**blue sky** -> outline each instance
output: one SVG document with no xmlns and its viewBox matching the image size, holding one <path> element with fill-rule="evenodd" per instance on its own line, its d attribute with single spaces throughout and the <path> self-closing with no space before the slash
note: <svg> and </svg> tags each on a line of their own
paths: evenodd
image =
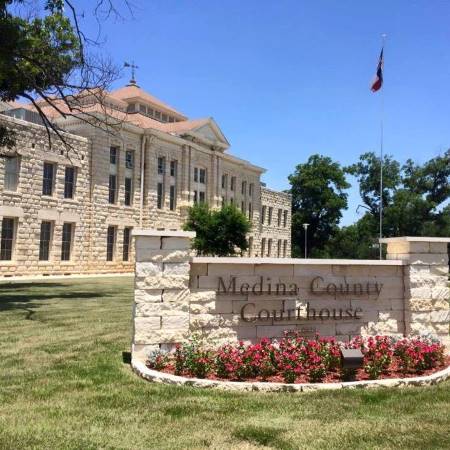
<svg viewBox="0 0 450 450">
<path fill-rule="evenodd" d="M 118 64 L 132 59 L 138 64 L 137 79 L 140 86 L 191 117 L 213 116 L 232 145 L 231 153 L 269 169 L 262 179 L 273 189 L 287 189 L 287 176 L 312 153 L 327 155 L 345 165 L 354 162 L 363 151 L 379 151 L 380 94 L 371 94 L 369 86 L 375 71 L 383 32 L 387 34 L 385 54 L 385 150 L 402 162 L 409 158 L 421 163 L 450 147 L 450 1 L 403 0 L 374 2 L 325 0 L 295 1 L 216 1 L 134 0 L 135 18 L 126 17 L 124 21 L 111 21 L 103 25 L 104 49 Z M 342 223 L 347 224 L 355 221 L 359 195 L 355 180 L 349 180 L 354 185 L 350 191 L 349 206 Z M 89 2 L 84 0 L 86 14 L 82 24 L 90 35 L 96 32 L 91 16 Z M 130 76 L 125 71 L 117 86 L 125 84 Z"/>
</svg>

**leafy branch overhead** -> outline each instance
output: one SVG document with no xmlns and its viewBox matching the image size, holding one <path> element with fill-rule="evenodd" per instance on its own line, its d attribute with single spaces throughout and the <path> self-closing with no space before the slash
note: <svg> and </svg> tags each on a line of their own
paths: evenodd
<svg viewBox="0 0 450 450">
<path fill-rule="evenodd" d="M 68 117 L 74 116 L 95 126 L 102 126 L 105 122 L 98 115 L 88 111 L 85 106 L 87 97 L 94 100 L 99 104 L 103 105 L 104 92 L 119 75 L 119 70 L 108 60 L 93 53 L 96 42 L 86 37 L 80 26 L 81 15 L 71 0 L 48 0 L 42 4 L 38 3 L 34 4 L 20 0 L 0 0 L 0 102 L 10 102 L 25 98 L 38 113 L 47 130 L 50 143 L 52 132 L 65 142 L 63 134 L 53 121 L 54 116 Z M 98 0 L 94 5 L 94 10 L 98 17 L 106 12 L 117 13 L 112 1 Z M 14 136 L 9 130 L 0 125 L 0 146 L 11 148 L 14 144 Z M 120 0 L 127 5 L 127 0 Z"/>
</svg>

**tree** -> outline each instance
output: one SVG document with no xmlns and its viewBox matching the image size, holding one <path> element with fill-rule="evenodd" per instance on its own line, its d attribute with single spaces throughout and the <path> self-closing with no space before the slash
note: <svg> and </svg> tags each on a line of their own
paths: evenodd
<svg viewBox="0 0 450 450">
<path fill-rule="evenodd" d="M 450 232 L 450 209 L 446 203 L 450 198 L 450 150 L 420 165 L 409 159 L 401 168 L 399 163 L 387 155 L 384 160 L 383 195 L 383 236 L 390 237 L 406 235 L 419 236 L 448 236 Z M 379 187 L 380 165 L 379 160 L 372 152 L 361 155 L 359 162 L 345 169 L 349 173 L 355 175 L 360 183 L 361 198 L 369 211 L 355 224 L 350 227 L 343 227 L 329 246 L 330 250 L 344 257 L 360 257 L 372 254 L 379 231 Z M 346 247 L 352 249 L 349 255 L 343 255 L 339 250 L 339 243 L 347 238 L 347 244 L 352 233 L 358 244 Z"/>
<path fill-rule="evenodd" d="M 84 98 L 94 97 L 99 104 L 103 104 L 104 93 L 118 75 L 118 69 L 108 61 L 96 55 L 89 49 L 98 43 L 86 37 L 79 25 L 80 16 L 71 0 L 47 0 L 43 3 L 20 0 L 0 0 L 0 100 L 6 102 L 23 98 L 28 100 L 39 114 L 47 130 L 50 144 L 53 132 L 68 145 L 59 129 L 54 125 L 50 112 L 57 113 L 63 117 L 76 116 L 98 127 L 104 122 L 95 114 L 89 113 L 84 105 Z M 94 13 L 99 20 L 117 12 L 111 0 L 97 0 L 94 4 Z M 12 148 L 14 144 L 14 133 L 0 125 L 0 147 Z"/>
<path fill-rule="evenodd" d="M 321 155 L 316 154 L 311 156 L 305 164 L 299 164 L 294 172 L 288 178 L 291 185 L 290 192 L 292 196 L 292 251 L 294 256 L 301 256 L 304 245 L 304 234 L 303 223 L 309 223 L 307 235 L 308 239 L 308 247 L 312 256 L 323 256 L 328 241 L 338 230 L 338 225 L 342 215 L 342 210 L 347 208 L 347 200 L 348 194 L 343 191 L 351 186 L 346 180 L 344 171 L 340 165 L 329 158 Z"/>
<path fill-rule="evenodd" d="M 188 218 L 183 228 L 184 230 L 196 232 L 196 236 L 193 242 L 193 248 L 201 255 L 224 256 L 233 256 L 248 249 L 248 244 L 246 236 L 251 228 L 251 224 L 244 214 L 233 205 L 225 205 L 221 209 L 215 210 L 210 209 L 208 205 L 204 203 L 200 203 L 189 208 L 188 214 Z"/>
<path fill-rule="evenodd" d="M 359 191 L 364 204 L 375 217 L 379 214 L 380 200 L 380 158 L 376 156 L 374 152 L 368 152 L 361 155 L 357 163 L 344 168 L 345 172 L 355 176 L 359 183 Z M 398 162 L 394 160 L 389 155 L 385 155 L 383 159 L 383 207 L 387 206 L 391 203 L 393 194 L 400 182 L 400 166 Z"/>
</svg>

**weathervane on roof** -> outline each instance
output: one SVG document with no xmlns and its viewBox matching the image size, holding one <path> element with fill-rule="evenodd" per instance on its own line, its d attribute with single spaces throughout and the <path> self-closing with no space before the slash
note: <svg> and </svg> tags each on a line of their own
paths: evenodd
<svg viewBox="0 0 450 450">
<path fill-rule="evenodd" d="M 135 78 L 135 69 L 139 68 L 138 66 L 134 64 L 134 61 L 132 61 L 131 64 L 127 62 L 124 62 L 124 67 L 130 67 L 131 69 L 131 78 L 128 86 L 132 86 L 131 85 L 137 86 L 137 84 Z"/>
</svg>

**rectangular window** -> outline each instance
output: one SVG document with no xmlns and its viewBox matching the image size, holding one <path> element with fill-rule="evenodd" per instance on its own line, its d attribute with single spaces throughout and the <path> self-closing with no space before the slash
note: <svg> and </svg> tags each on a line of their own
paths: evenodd
<svg viewBox="0 0 450 450">
<path fill-rule="evenodd" d="M 274 207 L 269 207 L 268 220 L 268 224 L 270 225 L 272 224 L 273 208 Z"/>
<path fill-rule="evenodd" d="M 132 169 L 134 166 L 134 151 L 130 150 L 127 150 L 125 154 L 125 167 L 128 169 Z"/>
<path fill-rule="evenodd" d="M 206 183 L 206 169 L 199 169 L 199 183 L 204 184 Z"/>
<path fill-rule="evenodd" d="M 125 227 L 123 233 L 123 261 L 128 261 L 129 259 L 129 252 L 131 241 L 131 232 L 132 228 L 130 227 Z"/>
<path fill-rule="evenodd" d="M 245 202 L 243 201 L 241 201 L 241 211 L 244 215 L 245 213 Z"/>
<path fill-rule="evenodd" d="M 265 255 L 266 239 L 267 238 L 263 238 L 261 242 L 261 257 L 264 257 Z"/>
<path fill-rule="evenodd" d="M 48 221 L 41 222 L 40 237 L 39 256 L 39 260 L 43 261 L 47 261 L 49 260 L 52 229 L 52 222 Z"/>
<path fill-rule="evenodd" d="M 163 199 L 164 195 L 163 183 L 158 183 L 157 186 L 157 207 L 158 209 L 162 209 L 163 208 L 164 198 Z"/>
<path fill-rule="evenodd" d="M 117 193 L 117 176 L 110 173 L 109 178 L 109 202 L 110 204 L 114 204 L 116 203 Z"/>
<path fill-rule="evenodd" d="M 231 181 L 230 188 L 231 191 L 235 191 L 236 185 L 236 177 L 231 177 Z"/>
<path fill-rule="evenodd" d="M 110 164 L 114 165 L 118 164 L 117 163 L 118 150 L 117 147 L 110 147 Z"/>
<path fill-rule="evenodd" d="M 107 231 L 107 261 L 113 261 L 114 254 L 114 250 L 116 238 L 116 227 L 112 226 L 108 226 Z"/>
<path fill-rule="evenodd" d="M 287 225 L 288 212 L 289 211 L 285 210 L 283 216 L 283 227 L 286 227 Z"/>
<path fill-rule="evenodd" d="M 176 189 L 175 185 L 171 185 L 170 188 L 170 199 L 169 197 L 170 203 L 170 210 L 173 211 L 175 210 L 176 206 Z"/>
<path fill-rule="evenodd" d="M 176 177 L 177 175 L 177 162 L 176 160 L 172 160 L 170 163 L 170 176 L 172 177 Z"/>
<path fill-rule="evenodd" d="M 241 193 L 242 195 L 246 195 L 247 191 L 247 185 L 246 181 L 243 181 L 242 184 L 241 189 Z"/>
<path fill-rule="evenodd" d="M 270 257 L 271 256 L 272 246 L 272 239 L 268 239 L 267 257 L 268 256 Z"/>
<path fill-rule="evenodd" d="M 167 122 L 168 118 L 167 114 L 163 113 L 162 116 L 162 120 L 163 122 Z"/>
<path fill-rule="evenodd" d="M 63 226 L 62 235 L 61 258 L 62 261 L 69 261 L 71 257 L 72 238 L 73 234 L 73 224 L 71 223 L 64 223 Z"/>
<path fill-rule="evenodd" d="M 230 205 L 234 205 L 234 199 L 232 196 L 230 199 Z"/>
<path fill-rule="evenodd" d="M 261 213 L 261 224 L 264 224 L 265 222 L 266 210 L 266 206 L 262 206 Z"/>
<path fill-rule="evenodd" d="M 287 255 L 287 240 L 284 240 L 283 245 L 283 257 L 286 257 Z"/>
<path fill-rule="evenodd" d="M 155 117 L 158 119 L 162 118 L 161 117 L 161 112 L 159 111 L 155 111 Z"/>
<path fill-rule="evenodd" d="M 254 189 L 254 185 L 255 184 L 251 183 L 249 185 L 249 196 L 252 197 L 253 197 Z"/>
<path fill-rule="evenodd" d="M 227 189 L 227 184 L 228 178 L 227 174 L 223 174 L 222 176 L 222 180 L 221 185 L 222 185 L 222 189 Z"/>
<path fill-rule="evenodd" d="M 126 206 L 130 206 L 132 203 L 132 179 L 127 177 L 125 179 L 125 193 L 124 202 Z"/>
<path fill-rule="evenodd" d="M 42 193 L 43 195 L 52 196 L 53 194 L 54 179 L 55 173 L 55 164 L 44 162 L 43 173 L 43 186 Z"/>
<path fill-rule="evenodd" d="M 194 192 L 194 203 L 197 203 L 198 201 L 198 192 L 196 189 Z"/>
<path fill-rule="evenodd" d="M 165 158 L 163 157 L 158 157 L 157 164 L 157 170 L 159 175 L 164 175 L 165 171 Z"/>
<path fill-rule="evenodd" d="M 2 221 L 1 237 L 0 254 L 0 260 L 12 260 L 13 249 L 14 235 L 15 222 L 14 218 L 10 218 L 4 217 Z"/>
<path fill-rule="evenodd" d="M 199 199 L 200 203 L 205 203 L 205 192 L 201 191 L 199 193 Z"/>
<path fill-rule="evenodd" d="M 198 182 L 198 168 L 194 168 L 194 182 Z"/>
<path fill-rule="evenodd" d="M 6 158 L 5 163 L 5 185 L 4 189 L 10 191 L 17 191 L 19 179 L 20 167 L 20 159 L 17 155 L 16 157 Z"/>
<path fill-rule="evenodd" d="M 278 213 L 277 222 L 278 227 L 281 227 L 282 215 L 282 209 L 278 209 Z"/>
<path fill-rule="evenodd" d="M 249 237 L 248 242 L 248 256 L 251 257 L 253 253 L 253 237 Z"/>
<path fill-rule="evenodd" d="M 64 198 L 68 199 L 72 199 L 74 196 L 75 189 L 76 171 L 74 167 L 67 166 L 65 169 L 65 175 L 64 194 Z"/>
<path fill-rule="evenodd" d="M 253 217 L 253 211 L 252 204 L 251 201 L 248 205 L 248 218 L 251 220 Z"/>
<path fill-rule="evenodd" d="M 277 257 L 280 258 L 281 256 L 282 241 L 280 240 L 278 240 L 277 245 Z"/>
</svg>

